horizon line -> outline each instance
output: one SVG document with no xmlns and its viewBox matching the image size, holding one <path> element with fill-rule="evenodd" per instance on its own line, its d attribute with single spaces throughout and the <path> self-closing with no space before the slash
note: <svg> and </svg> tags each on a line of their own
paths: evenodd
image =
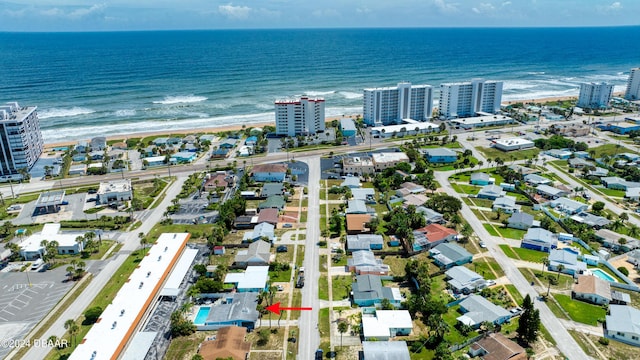
<svg viewBox="0 0 640 360">
<path fill-rule="evenodd" d="M 232 31 L 289 31 L 293 30 L 297 31 L 314 30 L 431 30 L 465 30 L 472 29 L 476 30 L 481 29 L 510 29 L 514 30 L 529 29 L 582 29 L 640 27 L 640 24 L 627 24 L 623 25 L 592 25 L 560 26 L 430 26 L 412 26 L 402 27 L 400 26 L 360 27 L 275 27 L 235 28 L 205 28 L 183 29 L 178 28 L 174 29 L 119 29 L 89 30 L 71 30 L 31 31 L 25 30 L 21 31 L 7 30 L 0 30 L 0 34 L 9 34 L 76 33 L 114 33 L 137 32 L 199 32 Z"/>
</svg>

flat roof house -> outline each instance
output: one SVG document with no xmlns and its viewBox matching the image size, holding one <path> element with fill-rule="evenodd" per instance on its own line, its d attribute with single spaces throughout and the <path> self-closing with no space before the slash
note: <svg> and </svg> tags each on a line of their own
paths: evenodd
<svg viewBox="0 0 640 360">
<path fill-rule="evenodd" d="M 473 328 L 478 328 L 484 321 L 498 325 L 507 322 L 511 317 L 510 312 L 503 308 L 492 303 L 484 297 L 474 294 L 469 296 L 460 302 L 460 311 L 464 314 L 458 317 L 457 320 Z"/>
<path fill-rule="evenodd" d="M 612 299 L 611 292 L 611 287 L 609 282 L 592 275 L 580 275 L 578 278 L 578 283 L 573 285 L 572 296 L 575 299 L 580 300 L 599 305 L 606 305 L 610 303 Z"/>
<path fill-rule="evenodd" d="M 373 153 L 372 155 L 374 167 L 376 171 L 381 171 L 387 168 L 394 167 L 400 163 L 404 162 L 408 163 L 409 159 L 407 155 L 403 152 L 385 152 L 381 153 Z"/>
<path fill-rule="evenodd" d="M 557 239 L 554 234 L 549 231 L 542 228 L 529 228 L 523 239 L 520 247 L 539 251 L 548 252 L 553 249 L 557 246 Z"/>
<path fill-rule="evenodd" d="M 367 340 L 377 340 L 382 342 L 386 342 L 391 338 L 398 336 L 405 336 L 410 335 L 413 328 L 412 319 L 408 310 L 376 310 L 375 314 L 363 314 L 362 319 L 362 324 L 364 339 Z"/>
<path fill-rule="evenodd" d="M 359 275 L 371 274 L 374 275 L 388 275 L 390 270 L 389 266 L 383 263 L 382 259 L 377 259 L 371 250 L 362 250 L 353 252 L 351 258 L 347 259 L 347 267 L 349 271 L 354 272 Z"/>
<path fill-rule="evenodd" d="M 406 341 L 363 341 L 362 344 L 363 348 L 362 355 L 362 360 L 410 360 L 410 354 Z"/>
<path fill-rule="evenodd" d="M 609 305 L 609 315 L 606 316 L 606 320 L 604 332 L 605 337 L 625 343 L 634 346 L 640 346 L 640 310 L 634 308 L 630 306 L 616 305 Z"/>
<path fill-rule="evenodd" d="M 402 297 L 399 288 L 382 287 L 381 277 L 376 275 L 358 275 L 355 282 L 352 283 L 352 296 L 354 304 L 362 307 L 367 306 L 373 306 L 381 303 L 382 299 L 388 299 L 393 306 L 399 307 L 402 300 Z"/>
<path fill-rule="evenodd" d="M 454 266 L 445 272 L 446 277 L 448 280 L 449 287 L 457 293 L 469 294 L 483 288 L 487 285 L 485 280 L 482 276 L 471 270 L 463 266 Z"/>
<path fill-rule="evenodd" d="M 455 244 L 449 243 L 443 243 L 430 250 L 430 255 L 435 261 L 437 265 L 444 268 L 448 268 L 452 267 L 456 265 L 461 265 L 472 262 L 472 254 L 471 254 L 463 248 Z"/>
<path fill-rule="evenodd" d="M 507 138 L 503 139 L 493 140 L 493 147 L 500 150 L 507 152 L 507 151 L 511 151 L 525 149 L 534 147 L 534 142 L 523 138 Z"/>
<path fill-rule="evenodd" d="M 40 232 L 32 234 L 18 244 L 20 249 L 19 253 L 24 259 L 28 261 L 42 258 L 45 253 L 46 255 L 46 247 L 41 244 L 45 240 L 49 242 L 54 241 L 58 242 L 58 254 L 77 254 L 84 250 L 84 242 L 76 242 L 76 237 L 84 235 L 84 232 L 63 233 L 60 231 L 61 225 L 59 224 L 45 224 Z"/>
<path fill-rule="evenodd" d="M 384 241 L 382 236 L 377 234 L 359 234 L 357 235 L 347 235 L 347 241 L 346 239 L 347 248 L 347 252 L 351 252 L 363 250 L 381 250 L 383 246 Z"/>
<path fill-rule="evenodd" d="M 574 214 L 586 211 L 590 205 L 583 203 L 565 197 L 561 197 L 556 199 L 549 202 L 549 205 L 554 208 L 558 211 L 568 214 Z"/>
<path fill-rule="evenodd" d="M 456 152 L 450 149 L 446 148 L 433 148 L 429 149 L 425 149 L 424 152 L 426 160 L 431 163 L 453 163 L 457 161 L 458 156 Z"/>
<path fill-rule="evenodd" d="M 108 204 L 115 201 L 128 201 L 132 199 L 133 195 L 131 181 L 130 179 L 123 179 L 119 180 L 114 180 L 107 182 L 101 182 L 98 190 L 96 199 L 96 204 Z"/>
<path fill-rule="evenodd" d="M 215 302 L 210 306 L 210 310 L 207 317 L 202 324 L 195 324 L 198 330 L 216 330 L 228 326 L 237 326 L 244 327 L 250 330 L 254 328 L 259 314 L 257 308 L 258 292 L 237 292 L 235 293 L 224 293 L 222 299 Z"/>
<path fill-rule="evenodd" d="M 258 292 L 265 289 L 269 278 L 268 272 L 269 270 L 269 266 L 248 266 L 244 272 L 230 272 L 225 276 L 224 283 L 230 283 L 235 285 L 236 292 Z"/>
</svg>

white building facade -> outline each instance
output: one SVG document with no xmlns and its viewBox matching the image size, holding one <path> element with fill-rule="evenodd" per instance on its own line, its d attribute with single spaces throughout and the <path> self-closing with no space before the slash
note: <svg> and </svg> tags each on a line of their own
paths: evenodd
<svg viewBox="0 0 640 360">
<path fill-rule="evenodd" d="M 580 84 L 580 91 L 577 106 L 582 108 L 591 109 L 602 109 L 607 108 L 613 94 L 614 85 L 604 83 L 584 83 Z"/>
<path fill-rule="evenodd" d="M 433 97 L 433 88 L 429 85 L 413 85 L 409 82 L 403 82 L 394 87 L 370 88 L 364 90 L 363 120 L 366 124 L 372 126 L 377 126 L 401 124 L 403 119 L 411 119 L 419 121 L 426 121 L 430 119 L 432 115 Z"/>
<path fill-rule="evenodd" d="M 640 68 L 633 68 L 630 72 L 625 94 L 625 99 L 631 101 L 640 100 Z"/>
<path fill-rule="evenodd" d="M 477 113 L 481 113 L 496 114 L 500 109 L 503 86 L 503 82 L 497 81 L 492 81 L 476 79 L 470 82 L 450 83 L 445 83 L 440 85 L 439 109 L 439 117 L 442 119 L 450 119 L 463 117 L 476 116 Z"/>
<path fill-rule="evenodd" d="M 290 136 L 313 134 L 325 131 L 325 101 L 322 97 L 313 99 L 305 96 L 298 99 L 288 99 L 275 101 L 276 134 Z"/>
<path fill-rule="evenodd" d="M 0 175 L 4 176 L 19 174 L 19 170 L 24 169 L 30 170 L 42 153 L 43 149 L 43 141 L 41 133 L 39 119 L 37 115 L 36 107 L 20 107 L 17 102 L 11 102 L 4 105 L 0 105 Z"/>
</svg>

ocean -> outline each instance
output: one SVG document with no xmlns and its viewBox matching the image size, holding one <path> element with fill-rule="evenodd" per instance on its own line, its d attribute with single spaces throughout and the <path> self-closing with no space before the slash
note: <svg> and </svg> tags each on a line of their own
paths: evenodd
<svg viewBox="0 0 640 360">
<path fill-rule="evenodd" d="M 273 121 L 273 100 L 304 95 L 325 97 L 327 116 L 362 113 L 362 88 L 392 86 L 401 81 L 432 85 L 437 90 L 440 83 L 484 78 L 505 81 L 503 100 L 521 100 L 552 96 L 578 95 L 579 82 L 605 81 L 615 84 L 615 91 L 624 91 L 629 70 L 640 65 L 638 51 L 631 40 L 640 38 L 640 27 L 608 27 L 604 28 L 475 28 L 244 30 L 71 33 L 0 33 L 0 102 L 17 101 L 22 105 L 37 105 L 45 142 L 87 139 L 93 136 L 210 127 Z"/>
</svg>

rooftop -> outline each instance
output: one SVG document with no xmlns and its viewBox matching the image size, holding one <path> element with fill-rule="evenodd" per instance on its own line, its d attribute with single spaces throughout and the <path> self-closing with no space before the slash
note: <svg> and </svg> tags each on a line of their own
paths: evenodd
<svg viewBox="0 0 640 360">
<path fill-rule="evenodd" d="M 410 360 L 410 355 L 406 341 L 362 341 L 363 351 L 363 360 Z"/>
<path fill-rule="evenodd" d="M 373 153 L 372 156 L 375 163 L 383 163 L 404 162 L 409 162 L 408 156 L 403 152 L 386 152 L 384 153 Z"/>
<path fill-rule="evenodd" d="M 44 192 L 40 194 L 36 203 L 36 207 L 41 206 L 49 206 L 60 205 L 64 198 L 65 194 L 65 190 L 57 190 L 51 191 Z"/>
<path fill-rule="evenodd" d="M 220 358 L 238 360 L 245 360 L 251 349 L 251 343 L 244 340 L 247 330 L 245 327 L 229 326 L 218 329 L 214 340 L 210 341 L 204 341 L 201 345 L 198 351 L 205 359 L 216 359 Z"/>
<path fill-rule="evenodd" d="M 107 182 L 101 182 L 98 191 L 98 195 L 106 194 L 112 192 L 124 192 L 131 191 L 132 187 L 131 186 L 131 179 L 121 179 L 119 180 L 114 180 Z"/>
<path fill-rule="evenodd" d="M 610 282 L 591 275 L 580 275 L 578 278 L 578 283 L 573 286 L 573 291 L 577 293 L 594 294 L 609 300 L 611 300 L 611 289 Z"/>
<path fill-rule="evenodd" d="M 609 312 L 611 314 L 606 316 L 606 329 L 610 332 L 617 332 L 637 334 L 640 334 L 640 310 L 634 308 L 630 306 L 616 305 L 609 305 Z"/>
<path fill-rule="evenodd" d="M 224 283 L 232 283 L 237 284 L 237 290 L 248 289 L 264 289 L 269 278 L 268 274 L 269 266 L 248 266 L 244 272 L 230 272 L 225 276 Z"/>
<path fill-rule="evenodd" d="M 535 144 L 531 141 L 523 138 L 517 138 L 513 137 L 515 138 L 507 138 L 494 140 L 495 143 L 504 146 L 517 146 L 527 145 L 531 145 Z"/>
</svg>

